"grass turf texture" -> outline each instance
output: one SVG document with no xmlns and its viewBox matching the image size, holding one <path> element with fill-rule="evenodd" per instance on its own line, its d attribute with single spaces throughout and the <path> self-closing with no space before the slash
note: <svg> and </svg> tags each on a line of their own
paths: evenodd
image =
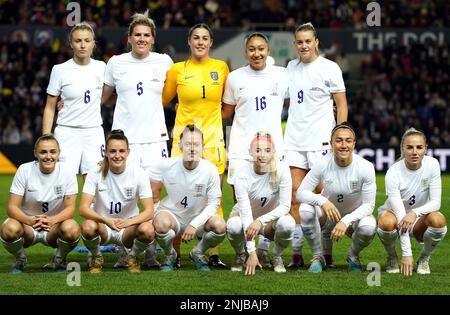
<svg viewBox="0 0 450 315">
<path fill-rule="evenodd" d="M 112 268 L 117 256 L 112 253 L 104 253 L 105 260 L 104 273 L 93 275 L 86 271 L 86 253 L 71 253 L 68 257 L 68 262 L 79 262 L 81 266 L 81 286 L 68 286 L 66 282 L 67 273 L 42 272 L 41 267 L 51 258 L 53 250 L 40 244 L 27 249 L 28 263 L 25 273 L 16 275 L 7 274 L 14 258 L 1 246 L 0 250 L 0 294 L 157 294 L 161 295 L 180 294 L 206 295 L 213 294 L 225 295 L 246 294 L 258 295 L 263 294 L 283 295 L 290 294 L 412 294 L 450 294 L 450 265 L 448 259 L 450 255 L 450 240 L 447 236 L 432 256 L 430 264 L 432 275 L 421 276 L 414 272 L 413 277 L 406 277 L 396 274 L 391 275 L 384 272 L 386 255 L 377 235 L 372 244 L 362 252 L 361 257 L 364 269 L 370 261 L 381 265 L 381 286 L 371 286 L 367 284 L 368 271 L 357 274 L 351 274 L 347 272 L 346 254 L 351 242 L 348 237 L 334 245 L 333 253 L 336 269 L 328 270 L 320 274 L 310 274 L 305 267 L 297 271 L 292 271 L 282 274 L 276 274 L 271 270 L 258 270 L 256 275 L 251 277 L 225 270 L 213 270 L 207 274 L 197 271 L 193 262 L 189 260 L 188 254 L 194 243 L 182 244 L 182 268 L 171 273 L 162 273 L 157 270 L 143 271 L 138 274 L 131 274 L 124 270 L 119 270 Z M 6 209 L 8 193 L 13 176 L 1 175 L 0 180 L 0 218 L 2 223 L 6 217 Z M 443 175 L 442 180 L 443 191 L 442 198 L 442 211 L 448 218 L 450 215 L 450 175 Z M 220 257 L 229 267 L 235 254 L 226 239 L 221 246 Z M 226 219 L 232 206 L 232 192 L 225 180 L 223 192 L 223 205 Z M 384 201 L 384 176 L 380 173 L 377 177 L 377 192 L 376 208 Z M 416 261 L 421 246 L 414 240 L 412 244 L 414 257 Z M 308 267 L 311 254 L 305 241 L 304 256 Z M 284 252 L 285 265 L 289 264 L 291 253 L 291 247 Z M 396 251 L 400 253 L 399 244 Z M 79 246 L 85 245 L 80 241 Z"/>
</svg>

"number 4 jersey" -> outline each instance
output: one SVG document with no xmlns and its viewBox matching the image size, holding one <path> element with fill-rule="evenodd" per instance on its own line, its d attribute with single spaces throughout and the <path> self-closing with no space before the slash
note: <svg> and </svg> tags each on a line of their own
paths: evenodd
<svg viewBox="0 0 450 315">
<path fill-rule="evenodd" d="M 49 216 L 53 216 L 63 210 L 64 206 L 64 197 L 67 195 L 76 195 L 78 191 L 77 179 L 75 174 L 70 172 L 64 167 L 64 163 L 57 162 L 54 171 L 49 174 L 44 174 L 40 171 L 38 161 L 21 164 L 15 175 L 9 192 L 23 197 L 22 201 L 21 210 L 27 215 L 31 216 L 45 214 Z"/>
<path fill-rule="evenodd" d="M 86 181 L 83 188 L 83 192 L 96 197 L 96 201 L 94 205 L 94 211 L 103 216 L 113 217 L 126 219 L 139 215 L 139 210 L 137 203 L 137 199 L 152 198 L 152 193 L 149 180 L 144 170 L 134 163 L 128 162 L 124 172 L 120 174 L 115 174 L 109 171 L 104 179 L 100 171 L 89 172 L 86 178 Z"/>
<path fill-rule="evenodd" d="M 219 207 L 221 197 L 220 178 L 216 166 L 207 160 L 201 159 L 197 167 L 193 170 L 189 170 L 184 167 L 182 157 L 175 157 L 162 160 L 159 165 L 155 168 L 156 172 L 148 174 L 152 181 L 162 182 L 167 192 L 167 196 L 162 199 L 159 206 L 159 210 L 167 210 L 174 214 L 183 227 L 189 224 L 196 228 L 204 224 L 211 216 L 216 214 Z"/>
</svg>

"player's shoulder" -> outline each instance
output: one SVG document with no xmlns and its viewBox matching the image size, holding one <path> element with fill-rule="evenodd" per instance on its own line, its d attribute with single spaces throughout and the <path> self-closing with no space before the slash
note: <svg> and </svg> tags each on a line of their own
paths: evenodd
<svg viewBox="0 0 450 315">
<path fill-rule="evenodd" d="M 163 53 L 151 52 L 149 56 L 155 60 L 166 62 L 172 64 L 173 62 L 172 58 L 168 55 L 169 54 Z"/>
<path fill-rule="evenodd" d="M 72 58 L 64 62 L 57 64 L 54 65 L 52 69 L 53 72 L 57 71 L 60 72 L 64 71 L 64 70 L 72 68 L 76 65 Z"/>
<path fill-rule="evenodd" d="M 359 167 L 364 170 L 370 169 L 374 169 L 374 167 L 373 163 L 369 161 L 363 157 L 355 153 L 353 153 L 353 159 L 359 163 Z"/>
<path fill-rule="evenodd" d="M 423 159 L 422 164 L 431 169 L 436 169 L 440 170 L 440 164 L 438 160 L 434 157 L 427 155 L 425 155 Z"/>
<path fill-rule="evenodd" d="M 339 65 L 335 62 L 329 59 L 322 56 L 319 56 L 316 61 L 317 61 L 317 65 L 324 67 L 330 70 L 333 70 L 340 69 Z"/>
<path fill-rule="evenodd" d="M 208 160 L 202 158 L 199 164 L 202 168 L 214 173 L 217 172 L 217 168 L 213 163 Z"/>
<path fill-rule="evenodd" d="M 26 174 L 30 172 L 34 168 L 38 168 L 38 164 L 37 161 L 29 161 L 31 162 L 26 162 L 20 165 L 17 170 L 16 173 L 22 173 Z"/>
<path fill-rule="evenodd" d="M 93 65 L 99 67 L 105 67 L 106 65 L 106 64 L 103 60 L 91 59 L 92 66 Z"/>
<path fill-rule="evenodd" d="M 287 70 L 288 68 L 288 70 L 293 68 L 300 64 L 300 61 L 297 59 L 293 59 L 289 61 L 286 67 Z"/>
</svg>

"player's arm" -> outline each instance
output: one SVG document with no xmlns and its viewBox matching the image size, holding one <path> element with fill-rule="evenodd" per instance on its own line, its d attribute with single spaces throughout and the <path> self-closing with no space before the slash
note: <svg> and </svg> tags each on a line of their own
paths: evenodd
<svg viewBox="0 0 450 315">
<path fill-rule="evenodd" d="M 231 118 L 234 113 L 235 107 L 237 105 L 232 105 L 224 103 L 222 103 L 222 107 L 221 111 L 222 115 L 222 119 L 226 120 Z"/>
<path fill-rule="evenodd" d="M 31 216 L 26 215 L 21 209 L 20 207 L 22 203 L 23 197 L 23 196 L 12 193 L 10 193 L 8 203 L 7 211 L 8 217 L 9 217 L 29 226 L 33 226 L 35 222 L 35 219 Z"/>
<path fill-rule="evenodd" d="M 348 117 L 348 106 L 345 92 L 339 92 L 335 93 L 332 93 L 333 98 L 336 105 L 337 111 L 337 124 L 347 121 Z"/>
<path fill-rule="evenodd" d="M 76 202 L 77 194 L 73 194 L 71 195 L 66 195 L 64 198 L 64 207 L 62 211 L 55 215 L 47 218 L 48 223 L 47 225 L 48 229 L 52 227 L 54 225 L 69 219 L 72 219 L 74 216 Z"/>
<path fill-rule="evenodd" d="M 166 79 L 163 90 L 162 95 L 162 102 L 164 107 L 167 106 L 177 93 L 177 72 L 175 68 L 175 64 L 171 66 L 171 67 L 167 73 Z"/>
<path fill-rule="evenodd" d="M 151 183 L 151 187 L 153 196 L 153 204 L 155 205 L 159 203 L 160 201 L 160 196 L 163 186 L 164 186 L 162 182 L 160 181 L 153 181 L 152 179 Z"/>
<path fill-rule="evenodd" d="M 47 94 L 46 104 L 44 110 L 42 124 L 42 134 L 51 133 L 55 114 L 57 101 L 58 100 L 58 96 L 54 96 L 49 94 Z"/>
<path fill-rule="evenodd" d="M 107 85 L 109 84 L 104 84 L 103 87 L 101 99 L 101 103 L 102 105 L 106 103 L 110 98 L 112 95 L 114 91 L 114 87 Z"/>
<path fill-rule="evenodd" d="M 153 217 L 154 212 L 152 196 L 147 198 L 144 198 L 140 199 L 143 209 L 137 216 L 124 220 L 117 222 L 117 227 L 121 229 L 124 228 L 134 225 L 136 225 L 140 224 L 144 222 L 150 221 Z"/>
</svg>

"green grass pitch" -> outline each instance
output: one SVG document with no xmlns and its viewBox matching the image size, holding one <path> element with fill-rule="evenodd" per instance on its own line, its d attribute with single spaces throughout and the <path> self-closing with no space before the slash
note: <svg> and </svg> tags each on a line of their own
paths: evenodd
<svg viewBox="0 0 450 315">
<path fill-rule="evenodd" d="M 277 275 L 271 270 L 258 270 L 256 275 L 251 277 L 225 270 L 214 270 L 208 273 L 199 272 L 188 258 L 188 254 L 193 244 L 182 244 L 182 269 L 169 273 L 161 273 L 157 270 L 143 271 L 139 274 L 131 274 L 124 270 L 114 270 L 113 265 L 116 258 L 114 253 L 104 253 L 105 263 L 103 274 L 91 275 L 86 269 L 86 254 L 73 252 L 68 257 L 68 262 L 79 262 L 81 266 L 80 286 L 69 286 L 66 281 L 69 273 L 61 273 L 45 272 L 40 269 L 51 258 L 52 249 L 39 244 L 26 250 L 28 258 L 28 265 L 25 273 L 17 275 L 7 274 L 13 258 L 2 246 L 0 250 L 0 294 L 146 294 L 157 294 L 161 295 L 182 294 L 209 295 L 213 294 L 224 295 L 247 294 L 256 295 L 317 294 L 321 295 L 334 294 L 450 294 L 450 238 L 447 236 L 434 253 L 431 260 L 431 275 L 423 276 L 415 274 L 411 277 L 406 277 L 396 274 L 392 275 L 384 273 L 385 263 L 385 253 L 377 235 L 372 244 L 362 252 L 361 259 L 365 267 L 370 262 L 378 262 L 382 269 L 380 286 L 368 286 L 367 281 L 369 271 L 358 274 L 348 274 L 345 260 L 350 241 L 347 237 L 340 242 L 334 244 L 334 258 L 337 268 L 318 274 L 309 274 L 306 268 Z M 1 175 L 0 180 L 0 219 L 2 223 L 6 216 L 6 207 L 9 189 L 13 176 Z M 450 175 L 443 176 L 442 212 L 448 217 L 450 216 Z M 234 256 L 230 243 L 226 239 L 221 246 L 221 258 L 229 266 Z M 224 212 L 226 219 L 232 206 L 231 188 L 225 183 L 223 193 Z M 384 175 L 377 175 L 378 192 L 376 203 L 377 208 L 384 200 Z M 417 259 L 420 248 L 418 242 L 412 241 L 413 253 Z M 307 262 L 312 257 L 305 241 L 304 256 Z M 291 252 L 290 248 L 284 252 L 285 263 L 289 263 Z"/>
</svg>

